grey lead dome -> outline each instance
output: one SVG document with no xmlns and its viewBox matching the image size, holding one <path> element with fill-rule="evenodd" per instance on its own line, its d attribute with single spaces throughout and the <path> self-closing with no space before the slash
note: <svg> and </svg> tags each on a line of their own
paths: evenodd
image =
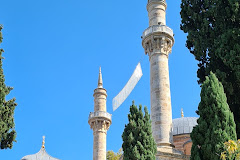
<svg viewBox="0 0 240 160">
<path fill-rule="evenodd" d="M 166 0 L 148 0 L 148 4 L 150 2 L 166 2 Z"/>
<path fill-rule="evenodd" d="M 35 154 L 25 156 L 20 160 L 59 160 L 59 159 L 52 157 L 46 152 L 45 147 L 45 136 L 43 136 L 42 146 L 39 152 Z"/>
<path fill-rule="evenodd" d="M 38 153 L 31 155 L 26 156 L 21 159 L 22 160 L 58 160 L 60 159 L 54 158 L 49 155 L 48 154 L 45 149 L 46 148 L 41 148 L 41 149 Z"/>
<path fill-rule="evenodd" d="M 180 117 L 182 118 L 173 119 L 173 135 L 188 134 L 190 134 L 192 132 L 193 128 L 193 127 L 197 125 L 197 119 L 199 118 L 195 117 Z"/>
</svg>

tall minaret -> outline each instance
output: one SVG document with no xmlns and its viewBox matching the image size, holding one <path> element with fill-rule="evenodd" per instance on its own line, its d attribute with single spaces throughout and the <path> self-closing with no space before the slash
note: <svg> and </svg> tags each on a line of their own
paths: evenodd
<svg viewBox="0 0 240 160">
<path fill-rule="evenodd" d="M 94 142 L 93 147 L 93 160 L 106 160 L 106 139 L 107 131 L 112 123 L 111 118 L 112 115 L 107 112 L 106 109 L 106 100 L 107 96 L 106 89 L 103 88 L 103 86 L 101 68 L 100 67 L 99 74 L 98 82 L 98 86 L 94 91 L 94 95 L 93 93 L 94 99 L 94 112 L 91 112 L 89 116 L 88 122 L 91 127 L 91 129 L 93 129 Z"/>
<path fill-rule="evenodd" d="M 151 99 L 151 115 L 153 136 L 157 145 L 159 151 L 172 150 L 173 146 L 172 123 L 172 113 L 171 104 L 170 87 L 169 76 L 168 57 L 173 45 L 174 41 L 173 33 L 172 29 L 166 26 L 166 9 L 167 5 L 165 0 L 148 0 L 147 8 L 149 20 L 149 27 L 143 32 L 142 39 L 142 43 L 145 53 L 149 55 L 150 65 L 150 77 Z"/>
</svg>

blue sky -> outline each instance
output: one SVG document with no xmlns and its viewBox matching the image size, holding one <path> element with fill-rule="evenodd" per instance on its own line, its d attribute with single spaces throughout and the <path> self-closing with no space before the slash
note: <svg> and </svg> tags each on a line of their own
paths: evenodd
<svg viewBox="0 0 240 160">
<path fill-rule="evenodd" d="M 93 91 L 97 86 L 97 82 L 99 66 L 102 66 L 103 85 L 107 90 L 108 95 L 107 102 L 107 111 L 112 114 L 113 122 L 107 134 L 107 150 L 118 151 L 122 144 L 121 134 L 127 121 L 127 115 L 133 99 L 138 104 L 150 107 L 149 61 L 141 45 L 141 34 L 148 26 L 148 20 L 146 6 L 147 0 L 126 0 L 118 1 L 106 0 L 102 1 L 64 0 L 13 0 L 9 1 L 1 1 L 1 7 L 0 24 L 4 24 L 3 34 L 4 38 L 1 47 L 5 50 L 3 67 L 7 85 L 15 87 L 7 98 L 16 97 L 18 105 L 15 111 L 15 120 L 17 135 L 17 142 L 11 150 L 0 150 L 0 159 L 9 160 L 19 160 L 25 155 L 37 153 L 40 149 L 43 135 L 46 135 L 46 150 L 50 155 L 63 160 L 92 160 L 93 135 L 88 122 L 88 113 L 93 111 Z M 186 117 L 197 116 L 195 112 L 200 100 L 200 89 L 196 78 L 197 62 L 185 46 L 186 35 L 180 29 L 180 0 L 173 1 L 167 0 L 168 5 L 167 12 L 167 25 L 173 29 L 175 34 L 175 43 L 169 59 L 170 76 L 173 118 L 179 118 L 182 107 Z M 143 76 L 133 91 L 120 108 L 113 112 L 111 104 L 112 100 L 127 82 L 140 59 L 142 64 Z"/>
</svg>

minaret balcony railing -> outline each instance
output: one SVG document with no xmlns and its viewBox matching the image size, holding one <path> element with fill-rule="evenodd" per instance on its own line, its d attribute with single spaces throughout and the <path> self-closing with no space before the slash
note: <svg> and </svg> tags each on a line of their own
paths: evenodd
<svg viewBox="0 0 240 160">
<path fill-rule="evenodd" d="M 94 112 L 90 112 L 88 120 L 92 119 L 93 118 L 106 118 L 110 120 L 111 122 L 111 119 L 112 115 L 107 112 L 101 111 L 98 111 Z"/>
<path fill-rule="evenodd" d="M 160 32 L 161 33 L 165 33 L 171 36 L 172 37 L 174 36 L 173 31 L 172 29 L 165 25 L 155 25 L 148 27 L 143 33 L 142 37 L 143 39 L 149 35 L 151 34 Z"/>
</svg>

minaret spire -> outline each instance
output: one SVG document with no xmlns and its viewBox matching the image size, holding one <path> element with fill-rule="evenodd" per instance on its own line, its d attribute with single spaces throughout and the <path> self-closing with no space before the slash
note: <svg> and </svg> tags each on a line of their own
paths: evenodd
<svg viewBox="0 0 240 160">
<path fill-rule="evenodd" d="M 102 74 L 101 71 L 101 67 L 100 65 L 99 72 L 98 84 L 98 88 L 103 88 Z"/>
<path fill-rule="evenodd" d="M 93 143 L 94 141 L 93 148 L 93 160 L 106 160 L 106 138 L 107 132 L 112 122 L 111 116 L 113 116 L 107 112 L 106 102 L 107 98 L 107 93 L 106 89 L 103 88 L 103 82 L 102 78 L 101 67 L 99 69 L 98 86 L 94 91 L 94 95 L 93 93 L 94 99 L 94 112 L 90 112 L 88 122 L 90 126 L 93 131 L 93 139 L 94 137 Z"/>
</svg>

